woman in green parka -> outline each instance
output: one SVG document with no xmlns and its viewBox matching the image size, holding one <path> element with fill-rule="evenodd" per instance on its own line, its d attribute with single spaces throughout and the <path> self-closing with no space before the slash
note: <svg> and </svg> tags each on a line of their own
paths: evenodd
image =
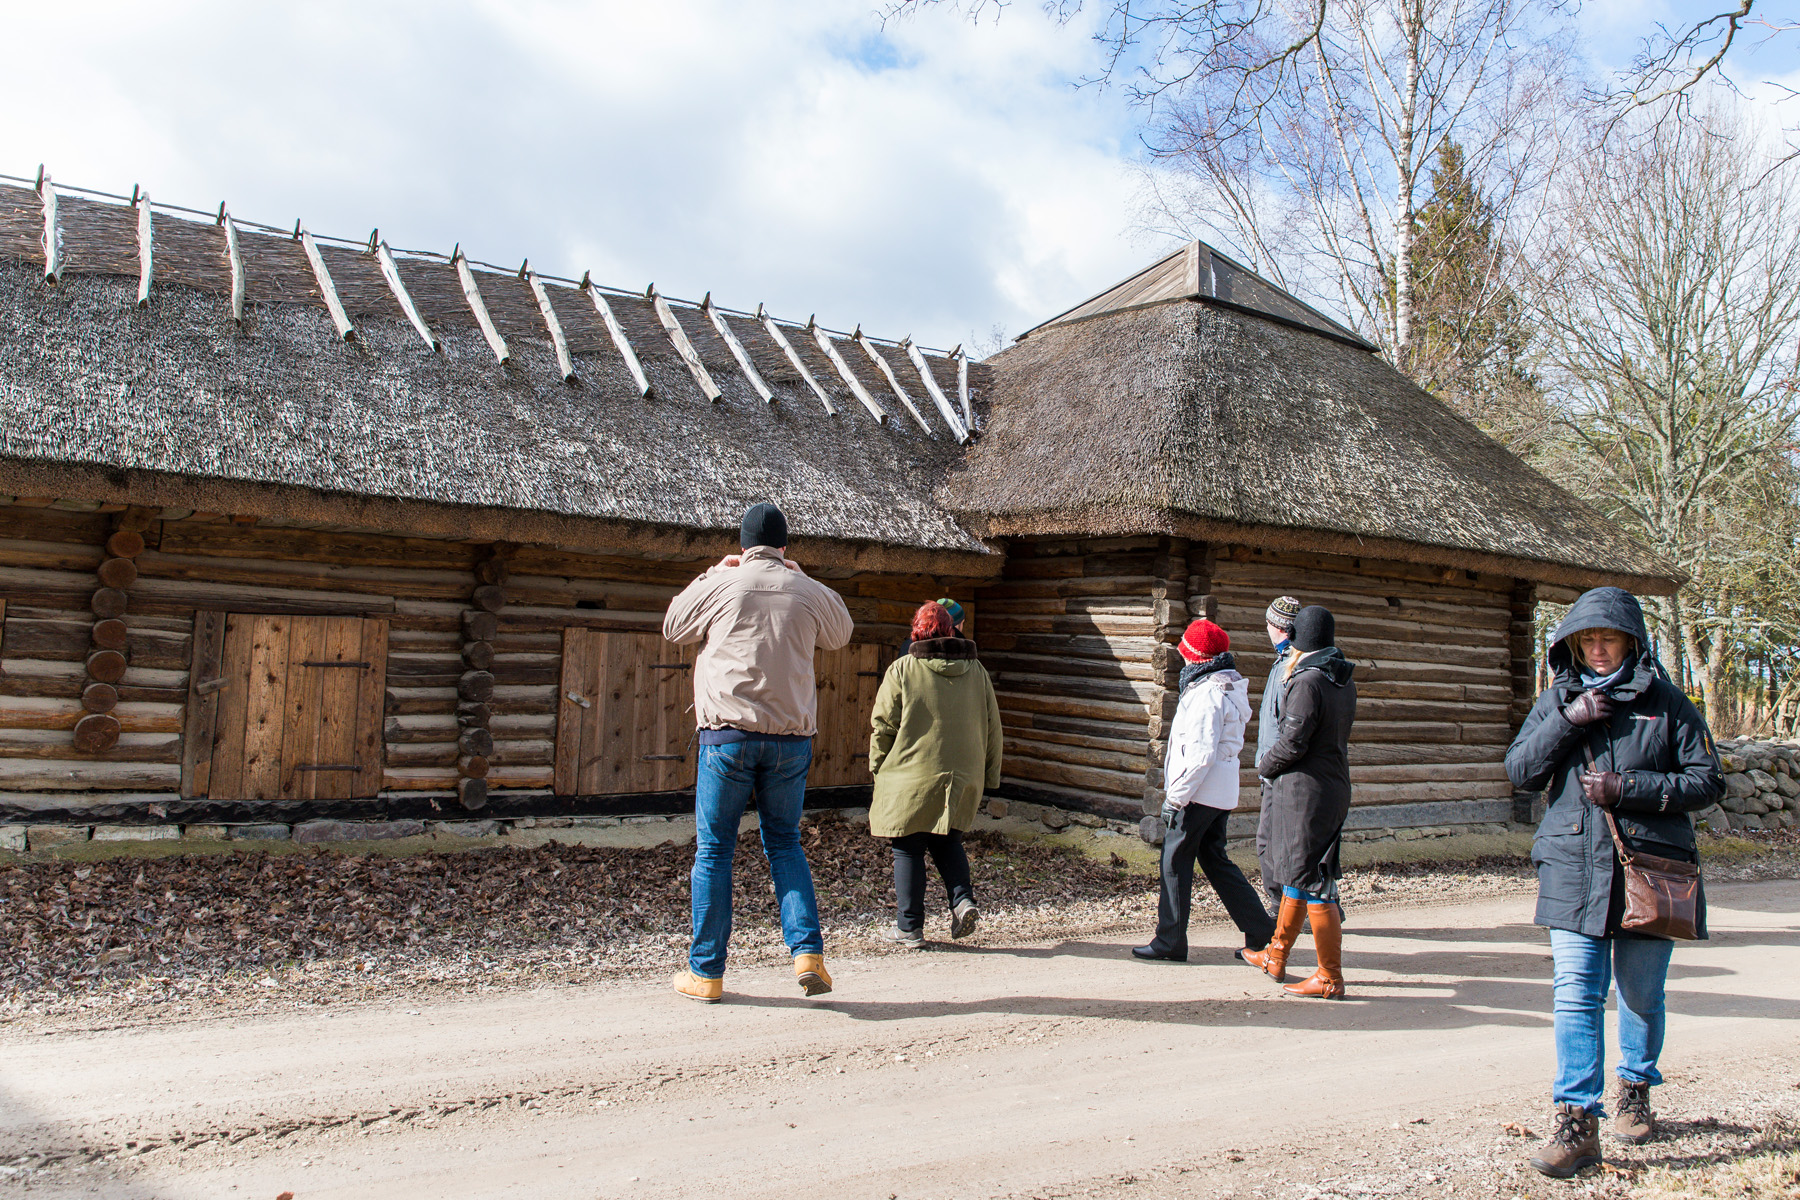
<svg viewBox="0 0 1800 1200">
<path fill-rule="evenodd" d="M 952 617 L 942 605 L 928 601 L 914 614 L 909 651 L 889 666 L 875 699 L 869 757 L 874 784 L 869 826 L 873 836 L 889 839 L 893 851 L 897 921 L 889 936 L 904 947 L 923 949 L 925 858 L 929 854 L 943 881 L 952 912 L 951 937 L 962 938 L 974 929 L 979 916 L 961 836 L 973 822 L 984 790 L 1000 783 L 1003 736 L 999 710 L 991 679 L 976 657 L 975 642 L 956 636 Z"/>
</svg>

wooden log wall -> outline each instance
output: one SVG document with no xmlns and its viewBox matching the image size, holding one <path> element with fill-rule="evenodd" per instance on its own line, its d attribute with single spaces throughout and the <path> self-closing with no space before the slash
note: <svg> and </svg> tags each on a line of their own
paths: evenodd
<svg viewBox="0 0 1800 1200">
<path fill-rule="evenodd" d="M 153 805 L 179 796 L 196 611 L 368 616 L 387 622 L 384 795 L 432 793 L 466 805 L 491 791 L 549 791 L 553 788 L 562 633 L 570 627 L 657 633 L 667 604 L 708 563 L 440 540 L 238 522 L 218 513 L 161 513 L 145 522 L 137 555 L 119 553 L 120 514 L 90 503 L 17 500 L 0 507 L 0 802 L 16 808 L 65 806 L 70 792 L 90 793 L 110 805 Z M 118 740 L 108 748 L 77 748 L 73 737 L 90 679 L 88 661 L 100 635 L 92 607 L 102 563 L 122 559 L 136 568 L 127 608 L 114 618 L 125 626 L 124 668 L 114 684 Z M 877 575 L 826 571 L 816 575 L 843 595 L 856 624 L 856 642 L 899 646 L 919 602 L 948 594 L 963 599 L 975 629 L 974 581 L 927 575 Z"/>
<path fill-rule="evenodd" d="M 1006 782 L 1017 793 L 1126 818 L 1157 811 L 1163 799 L 1162 763 L 1181 662 L 1174 647 L 1189 619 L 1204 615 L 1225 626 L 1256 706 L 1274 659 L 1263 622 L 1267 603 L 1282 593 L 1332 608 L 1340 645 L 1357 664 L 1359 714 L 1350 752 L 1357 805 L 1508 799 L 1503 752 L 1531 700 L 1530 639 L 1533 585 L 1507 577 L 1393 562 L 1143 537 L 1100 540 L 1026 540 L 1011 544 L 1004 579 L 979 593 L 983 611 L 982 657 L 996 676 L 1007 740 Z M 1253 763 L 1256 724 L 1253 719 L 1242 761 L 1240 806 L 1253 812 L 1261 800 Z"/>
<path fill-rule="evenodd" d="M 1216 549 L 1209 588 L 1256 707 L 1274 658 L 1264 627 L 1266 605 L 1277 596 L 1291 593 L 1304 604 L 1321 604 L 1334 611 L 1339 647 L 1355 662 L 1359 701 L 1350 754 L 1355 805 L 1511 798 L 1502 762 L 1515 727 L 1514 629 L 1515 580 L 1509 577 L 1372 559 L 1266 551 L 1231 545 Z M 1260 797 L 1252 760 L 1256 731 L 1253 719 L 1241 777 L 1240 806 L 1254 809 Z"/>
<path fill-rule="evenodd" d="M 1175 598 L 1169 579 L 1188 547 L 1155 537 L 1106 539 L 1022 540 L 1009 544 L 1004 579 L 977 592 L 982 618 L 978 639 L 984 663 L 994 675 L 1006 734 L 1005 784 L 1014 791 L 1117 816 L 1135 818 L 1143 809 L 1154 722 L 1164 721 L 1170 665 L 1166 628 L 1185 625 L 1185 595 Z"/>
</svg>

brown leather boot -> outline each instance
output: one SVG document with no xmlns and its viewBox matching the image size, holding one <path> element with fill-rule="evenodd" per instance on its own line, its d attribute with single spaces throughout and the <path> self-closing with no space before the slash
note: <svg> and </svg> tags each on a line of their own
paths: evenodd
<svg viewBox="0 0 1800 1200">
<path fill-rule="evenodd" d="M 1313 905 L 1307 904 L 1307 916 L 1313 931 L 1318 965 L 1314 974 L 1300 983 L 1287 985 L 1283 990 L 1289 995 L 1329 999 L 1342 999 L 1345 991 L 1341 965 L 1341 921 L 1336 904 Z"/>
<path fill-rule="evenodd" d="M 1642 1144 L 1655 1137 L 1655 1119 L 1649 1103 L 1649 1084 L 1621 1079 L 1617 1108 L 1612 1121 L 1612 1133 L 1621 1140 L 1633 1144 Z"/>
<path fill-rule="evenodd" d="M 1261 950 L 1243 950 L 1240 956 L 1244 962 L 1261 970 L 1279 983 L 1285 980 L 1287 959 L 1305 918 L 1307 906 L 1303 900 L 1284 896 L 1278 914 L 1276 927 L 1266 947 Z"/>
<path fill-rule="evenodd" d="M 1557 1104 L 1556 1125 L 1548 1142 L 1527 1160 L 1532 1167 L 1552 1178 L 1567 1179 L 1588 1168 L 1600 1165 L 1603 1159 L 1598 1134 L 1599 1117 L 1573 1104 Z"/>
</svg>

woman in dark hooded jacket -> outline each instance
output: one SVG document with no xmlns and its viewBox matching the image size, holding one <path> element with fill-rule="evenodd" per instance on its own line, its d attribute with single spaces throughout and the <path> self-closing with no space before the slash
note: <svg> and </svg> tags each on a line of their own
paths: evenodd
<svg viewBox="0 0 1800 1200">
<path fill-rule="evenodd" d="M 1291 995 L 1336 999 L 1345 995 L 1341 963 L 1341 912 L 1336 883 L 1341 874 L 1340 839 L 1352 798 L 1346 747 L 1357 707 L 1352 665 L 1335 646 L 1334 616 L 1322 606 L 1308 606 L 1298 612 L 1279 702 L 1280 719 L 1276 740 L 1257 760 L 1257 771 L 1266 782 L 1262 828 L 1268 832 L 1258 851 L 1265 890 L 1282 894 L 1275 931 L 1264 950 L 1240 952 L 1239 957 L 1279 981 L 1285 980 L 1286 961 L 1304 920 L 1311 922 L 1319 967 L 1309 979 L 1283 988 Z"/>
<path fill-rule="evenodd" d="M 1709 729 L 1689 699 L 1664 676 L 1649 649 L 1641 607 L 1630 593 L 1614 587 L 1583 593 L 1554 632 L 1548 658 L 1555 681 L 1538 699 L 1505 756 L 1508 775 L 1516 789 L 1547 792 L 1548 805 L 1532 845 L 1540 883 L 1535 922 L 1549 929 L 1554 965 L 1554 1032 L 1559 1067 L 1552 1092 L 1558 1119 L 1549 1143 L 1529 1160 L 1543 1173 L 1563 1179 L 1601 1161 L 1597 1122 L 1604 1113 L 1604 1007 L 1612 976 L 1617 978 L 1620 1094 L 1613 1132 L 1624 1140 L 1641 1143 L 1655 1133 L 1647 1090 L 1662 1079 L 1657 1070 L 1665 1023 L 1664 990 L 1673 942 L 1621 929 L 1625 882 L 1609 824 L 1597 807 L 1611 812 L 1628 847 L 1646 854 L 1696 863 L 1697 853 L 1690 813 L 1713 804 L 1722 791 L 1720 767 Z M 1698 929 L 1705 936 L 1704 894 L 1700 894 Z"/>
</svg>

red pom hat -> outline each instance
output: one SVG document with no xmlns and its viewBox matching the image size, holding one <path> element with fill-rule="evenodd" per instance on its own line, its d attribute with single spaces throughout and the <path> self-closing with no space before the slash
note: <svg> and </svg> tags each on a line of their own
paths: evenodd
<svg viewBox="0 0 1800 1200">
<path fill-rule="evenodd" d="M 1190 663 L 1196 663 L 1213 658 L 1229 649 L 1230 639 L 1225 630 L 1211 620 L 1199 619 L 1191 623 L 1186 630 L 1178 648 L 1184 659 Z"/>
</svg>

